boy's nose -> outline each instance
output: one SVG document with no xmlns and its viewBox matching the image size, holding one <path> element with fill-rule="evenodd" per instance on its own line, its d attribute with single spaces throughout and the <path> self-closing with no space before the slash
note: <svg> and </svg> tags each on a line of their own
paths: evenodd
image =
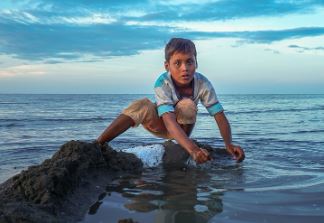
<svg viewBox="0 0 324 223">
<path fill-rule="evenodd" d="M 187 71 L 189 66 L 185 63 L 182 63 L 181 68 L 181 70 L 186 71 Z"/>
</svg>

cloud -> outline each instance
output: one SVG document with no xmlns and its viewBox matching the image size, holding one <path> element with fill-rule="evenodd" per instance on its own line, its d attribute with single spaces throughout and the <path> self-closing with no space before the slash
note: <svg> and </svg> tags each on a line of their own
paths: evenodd
<svg viewBox="0 0 324 223">
<path fill-rule="evenodd" d="M 277 50 L 271 49 L 270 48 L 266 48 L 265 50 L 264 48 L 264 51 L 271 52 L 275 54 L 279 54 L 281 53 Z"/>
<path fill-rule="evenodd" d="M 135 54 L 142 50 L 151 49 L 162 46 L 164 43 L 163 41 L 168 39 L 170 32 L 166 29 L 162 27 L 152 27 L 130 26 L 118 23 L 113 24 L 89 26 L 47 25 L 42 25 L 36 24 L 32 25 L 20 24 L 15 24 L 15 26 L 3 24 L 0 30 L 0 38 L 2 42 L 0 46 L 0 52 L 11 55 L 15 57 L 33 60 L 39 60 L 49 58 L 63 58 L 69 60 L 77 59 L 81 57 L 85 54 L 90 54 L 99 57 L 104 57 L 126 55 L 130 55 Z"/>
<path fill-rule="evenodd" d="M 48 25 L 53 24 L 53 25 L 57 24 L 72 25 L 82 25 L 109 24 L 117 21 L 117 19 L 111 16 L 104 13 L 87 11 L 87 12 L 70 14 L 62 13 L 51 13 L 47 15 L 42 12 L 38 11 L 32 12 L 12 10 L 3 10 L 0 14 L 0 23 L 13 24 L 17 23 L 26 24 L 41 24 Z"/>
<path fill-rule="evenodd" d="M 113 0 L 108 3 L 98 0 L 65 1 L 61 0 L 24 0 L 20 1 L 11 1 L 11 4 L 0 3 L 3 8 L 0 12 L 0 53 L 27 60 L 40 60 L 57 63 L 74 60 L 92 61 L 113 56 L 130 55 L 138 54 L 142 50 L 161 48 L 172 37 L 179 36 L 195 40 L 213 38 L 236 38 L 242 43 L 270 43 L 287 39 L 319 36 L 324 34 L 324 27 L 299 27 L 287 29 L 276 30 L 205 32 L 182 29 L 160 21 L 212 21 L 265 16 L 277 16 L 291 13 L 312 12 L 317 7 L 324 5 L 324 1 L 309 0 L 305 1 L 292 1 L 274 0 L 262 1 L 248 0 L 244 1 L 238 0 L 199 1 L 191 0 L 190 2 L 181 0 L 175 1 L 155 1 L 149 0 L 145 1 L 133 0 L 123 1 Z M 142 22 L 154 22 L 150 25 L 140 25 Z M 90 55 L 86 60 L 85 55 Z"/>
<path fill-rule="evenodd" d="M 60 59 L 71 60 L 77 60 L 87 54 L 100 58 L 105 58 L 113 56 L 132 55 L 136 54 L 143 50 L 152 49 L 163 47 L 168 40 L 172 37 L 179 36 L 192 39 L 225 38 L 235 38 L 247 43 L 270 43 L 277 41 L 288 39 L 324 35 L 324 27 L 309 27 L 292 29 L 280 30 L 250 31 L 232 32 L 199 32 L 183 30 L 172 27 L 128 25 L 116 22 L 110 24 L 88 25 L 81 26 L 53 24 L 49 25 L 37 24 L 25 24 L 17 23 L 13 26 L 12 24 L 1 24 L 0 35 L 0 52 L 15 57 L 30 60 Z"/>
<path fill-rule="evenodd" d="M 109 2 L 97 0 L 73 0 L 69 1 L 57 0 L 25 0 L 18 3 L 12 0 L 12 4 L 17 4 L 17 9 L 8 7 L 4 10 L 23 12 L 27 12 L 41 19 L 41 21 L 46 21 L 50 18 L 54 19 L 61 16 L 66 18 L 71 17 L 85 17 L 90 13 L 105 15 L 109 15 L 111 19 L 115 19 L 119 21 L 141 21 L 145 22 L 164 21 L 174 22 L 181 21 L 221 21 L 235 19 L 274 16 L 281 16 L 289 14 L 304 13 L 311 13 L 320 7 L 324 8 L 324 0 L 293 1 L 275 0 L 254 1 L 256 0 L 232 0 L 204 1 L 171 1 L 133 0 L 117 1 L 119 0 L 110 0 Z"/>
<path fill-rule="evenodd" d="M 291 29 L 277 30 L 271 30 L 257 31 L 235 32 L 231 33 L 231 36 L 241 38 L 248 42 L 255 43 L 270 43 L 287 39 L 294 39 L 308 37 L 312 37 L 324 35 L 324 27 L 302 27 L 298 28 Z"/>
<path fill-rule="evenodd" d="M 314 37 L 324 35 L 324 27 L 302 27 L 300 28 L 289 29 L 277 30 L 268 30 L 250 31 L 228 32 L 193 32 L 179 31 L 178 33 L 183 36 L 194 39 L 215 38 L 235 38 L 240 39 L 240 43 L 264 43 L 269 44 L 273 42 L 280 41 L 288 39 L 295 39 L 307 37 Z"/>
<path fill-rule="evenodd" d="M 0 78 L 6 77 L 21 76 L 19 75 L 37 76 L 46 74 L 46 72 L 44 68 L 40 65 L 18 65 L 20 66 L 15 66 L 9 67 L 5 69 L 0 70 Z"/>
<path fill-rule="evenodd" d="M 181 1 L 177 4 L 166 4 L 172 1 L 159 1 L 148 10 L 146 15 L 138 18 L 133 18 L 134 20 L 141 21 L 220 21 L 245 18 L 249 18 L 273 16 L 281 16 L 289 14 L 304 13 L 310 13 L 315 12 L 316 8 L 324 6 L 324 1 L 319 0 L 297 1 L 271 0 L 258 1 L 252 0 L 220 0 L 216 1 L 193 1 L 189 3 L 185 1 Z"/>
<path fill-rule="evenodd" d="M 306 47 L 295 45 L 290 45 L 287 47 L 292 48 L 298 50 L 298 52 L 311 51 L 324 51 L 324 47 L 320 46 L 322 47 Z"/>
</svg>

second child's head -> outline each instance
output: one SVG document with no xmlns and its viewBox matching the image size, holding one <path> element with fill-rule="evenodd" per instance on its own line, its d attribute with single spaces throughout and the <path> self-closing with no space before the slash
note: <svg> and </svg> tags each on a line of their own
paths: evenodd
<svg viewBox="0 0 324 223">
<path fill-rule="evenodd" d="M 170 73 L 173 80 L 178 86 L 188 86 L 190 85 L 197 67 L 197 55 L 196 48 L 194 44 L 191 40 L 187 39 L 179 38 L 172 38 L 167 44 L 165 48 L 165 69 Z"/>
</svg>

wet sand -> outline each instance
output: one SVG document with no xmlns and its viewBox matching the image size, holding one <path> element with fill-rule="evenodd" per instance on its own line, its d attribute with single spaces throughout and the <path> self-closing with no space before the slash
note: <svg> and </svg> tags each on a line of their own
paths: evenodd
<svg viewBox="0 0 324 223">
<path fill-rule="evenodd" d="M 51 159 L 45 160 L 42 164 L 30 167 L 26 170 L 8 180 L 0 185 L 0 222 L 75 222 L 81 220 L 84 214 L 92 203 L 96 200 L 98 195 L 104 191 L 105 186 L 115 178 L 122 176 L 127 173 L 140 173 L 142 169 L 142 162 L 132 154 L 128 154 L 123 152 L 117 152 L 106 145 L 102 147 L 95 143 L 89 143 L 77 141 L 70 141 L 62 146 L 53 156 Z"/>
</svg>

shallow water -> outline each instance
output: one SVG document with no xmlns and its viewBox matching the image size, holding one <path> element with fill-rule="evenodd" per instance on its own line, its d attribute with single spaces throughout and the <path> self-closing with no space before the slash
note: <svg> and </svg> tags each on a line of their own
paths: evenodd
<svg viewBox="0 0 324 223">
<path fill-rule="evenodd" d="M 111 143 L 114 148 L 128 150 L 140 156 L 148 166 L 141 176 L 129 176 L 115 181 L 104 190 L 108 194 L 90 209 L 82 222 L 115 222 L 119 219 L 131 218 L 139 222 L 324 222 L 324 95 L 220 95 L 219 98 L 224 106 L 232 127 L 234 141 L 242 146 L 246 153 L 246 160 L 239 164 L 227 157 L 218 157 L 213 162 L 196 167 L 191 166 L 185 170 L 165 170 L 159 165 L 162 140 L 155 138 L 140 128 L 132 129 Z M 50 157 L 64 142 L 74 139 L 90 141 L 96 138 L 111 120 L 132 100 L 146 96 L 152 99 L 152 95 L 0 95 L 0 178 L 1 182 L 30 165 L 37 164 Z M 223 147 L 216 124 L 204 108 L 199 105 L 199 115 L 192 137 L 203 143 L 216 147 Z"/>
<path fill-rule="evenodd" d="M 82 222 L 104 222 L 108 219 L 112 222 L 118 222 L 118 220 L 131 218 L 138 222 L 276 222 L 323 222 L 324 218 L 324 189 L 323 167 L 319 168 L 314 165 L 307 170 L 298 168 L 294 163 L 280 165 L 280 160 L 283 160 L 286 154 L 276 154 L 268 160 L 257 160 L 248 157 L 243 163 L 238 164 L 228 156 L 218 155 L 211 162 L 197 166 L 190 165 L 185 169 L 164 169 L 160 166 L 145 169 L 144 173 L 140 176 L 134 176 L 130 175 L 116 180 L 104 189 L 106 196 L 101 198 L 92 206 Z M 279 162 L 271 162 L 272 159 Z"/>
</svg>

